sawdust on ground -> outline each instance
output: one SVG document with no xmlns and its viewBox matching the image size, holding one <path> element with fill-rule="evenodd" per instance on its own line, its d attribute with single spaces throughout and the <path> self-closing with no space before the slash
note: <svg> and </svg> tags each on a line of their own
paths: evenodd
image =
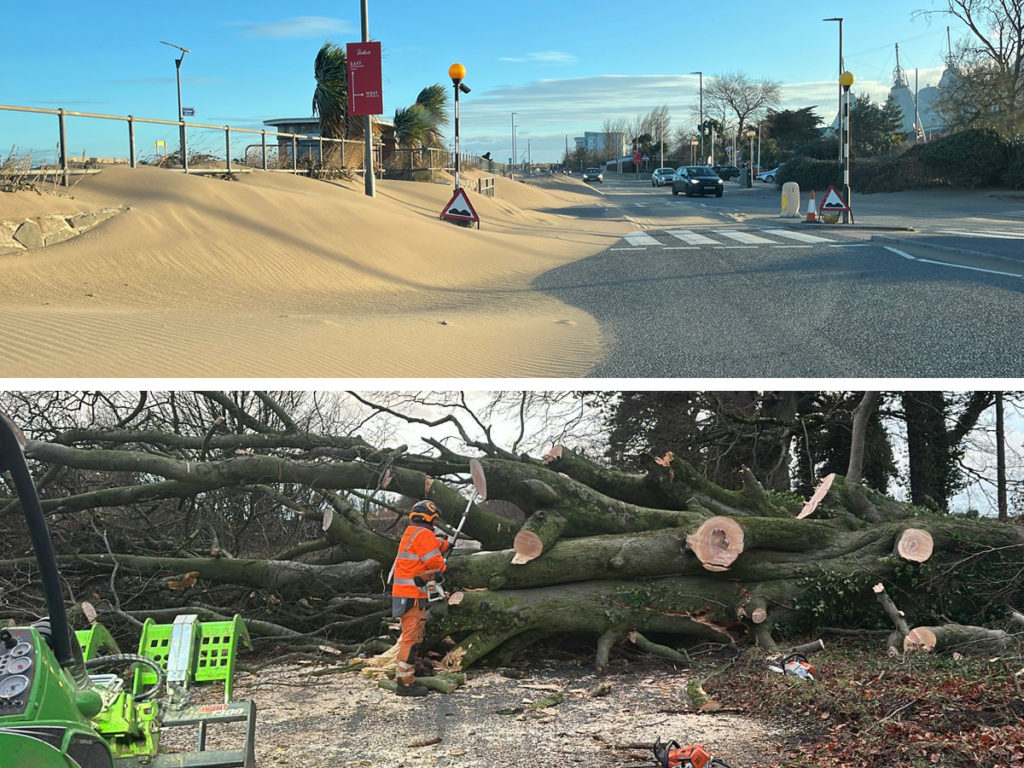
<svg viewBox="0 0 1024 768">
<path fill-rule="evenodd" d="M 592 666 L 573 661 L 552 661 L 517 667 L 518 680 L 504 676 L 500 670 L 469 670 L 466 685 L 450 695 L 432 693 L 424 699 L 401 698 L 378 688 L 373 680 L 353 672 L 312 677 L 310 665 L 283 665 L 267 668 L 257 675 L 241 674 L 236 683 L 236 698 L 254 698 L 258 709 L 257 764 L 262 768 L 380 768 L 443 766 L 450 768 L 531 768 L 567 766 L 655 766 L 649 746 L 657 739 L 703 744 L 714 755 L 735 766 L 764 764 L 775 754 L 780 735 L 758 720 L 733 713 L 695 713 L 685 694 L 686 676 L 659 662 L 614 662 L 612 673 L 598 679 Z M 564 693 L 562 704 L 530 713 L 528 706 L 556 690 Z M 226 730 L 211 737 L 213 747 L 232 747 L 231 734 Z M 602 680 L 611 685 L 607 695 L 591 696 L 588 692 Z M 522 714 L 498 714 L 498 710 L 522 707 Z"/>
<path fill-rule="evenodd" d="M 536 276 L 556 266 L 603 251 L 632 226 L 628 221 L 584 219 L 570 214 L 573 208 L 596 204 L 600 194 L 573 178 L 553 177 L 536 186 L 497 177 L 495 199 L 471 195 L 484 227 L 470 230 L 437 219 L 452 190 L 450 184 L 379 181 L 376 200 L 365 197 L 361 182 L 324 182 L 287 174 L 249 173 L 230 181 L 146 167 L 112 167 L 82 180 L 65 198 L 26 191 L 0 194 L 0 219 L 9 220 L 114 207 L 128 210 L 80 236 L 39 250 L 0 249 L 0 377 L 502 377 L 583 375 L 600 357 L 603 342 L 594 318 L 530 287 Z M 474 188 L 473 174 L 466 174 L 465 188 Z"/>
</svg>

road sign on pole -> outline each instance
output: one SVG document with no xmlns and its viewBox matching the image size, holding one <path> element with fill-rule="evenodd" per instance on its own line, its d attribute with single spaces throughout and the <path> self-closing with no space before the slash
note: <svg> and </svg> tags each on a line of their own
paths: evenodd
<svg viewBox="0 0 1024 768">
<path fill-rule="evenodd" d="M 346 51 L 348 66 L 348 110 L 350 115 L 375 115 L 383 113 L 381 61 L 381 43 L 376 41 L 347 44 Z"/>
<path fill-rule="evenodd" d="M 456 189 L 452 197 L 442 210 L 440 218 L 456 222 L 456 223 L 465 224 L 476 222 L 479 229 L 480 219 L 464 191 L 461 187 Z"/>
<path fill-rule="evenodd" d="M 195 108 L 191 107 L 182 107 L 182 117 L 194 117 L 196 113 Z"/>
<path fill-rule="evenodd" d="M 850 210 L 848 205 L 842 198 L 834 186 L 830 186 L 821 204 L 820 209 L 820 213 L 839 213 Z"/>
</svg>

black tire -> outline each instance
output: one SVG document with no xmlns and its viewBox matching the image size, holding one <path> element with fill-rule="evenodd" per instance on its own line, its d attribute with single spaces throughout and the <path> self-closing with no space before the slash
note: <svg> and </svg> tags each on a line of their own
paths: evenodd
<svg viewBox="0 0 1024 768">
<path fill-rule="evenodd" d="M 673 186 L 672 191 L 673 196 L 677 196 L 679 194 L 678 190 L 676 190 Z"/>
<path fill-rule="evenodd" d="M 723 191 L 719 191 L 717 192 L 716 193 L 716 197 L 720 198 L 722 197 L 724 192 Z"/>
</svg>

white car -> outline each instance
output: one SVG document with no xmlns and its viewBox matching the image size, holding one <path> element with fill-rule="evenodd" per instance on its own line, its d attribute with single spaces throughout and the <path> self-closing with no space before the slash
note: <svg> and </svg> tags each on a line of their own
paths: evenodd
<svg viewBox="0 0 1024 768">
<path fill-rule="evenodd" d="M 659 168 L 654 171 L 651 176 L 652 186 L 657 187 L 665 185 L 671 185 L 673 176 L 675 172 L 674 168 L 669 168 Z"/>
<path fill-rule="evenodd" d="M 774 183 L 778 172 L 778 168 L 767 170 L 768 171 L 763 171 L 757 174 L 756 179 L 768 183 Z"/>
</svg>

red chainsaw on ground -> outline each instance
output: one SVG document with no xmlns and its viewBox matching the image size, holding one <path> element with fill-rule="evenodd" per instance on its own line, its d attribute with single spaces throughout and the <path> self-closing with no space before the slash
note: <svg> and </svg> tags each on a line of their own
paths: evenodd
<svg viewBox="0 0 1024 768">
<path fill-rule="evenodd" d="M 674 740 L 662 743 L 659 737 L 652 749 L 658 766 L 662 768 L 731 768 L 726 762 L 711 755 L 703 745 L 688 745 L 682 746 Z M 634 768 L 649 768 L 649 766 L 635 766 Z"/>
</svg>

